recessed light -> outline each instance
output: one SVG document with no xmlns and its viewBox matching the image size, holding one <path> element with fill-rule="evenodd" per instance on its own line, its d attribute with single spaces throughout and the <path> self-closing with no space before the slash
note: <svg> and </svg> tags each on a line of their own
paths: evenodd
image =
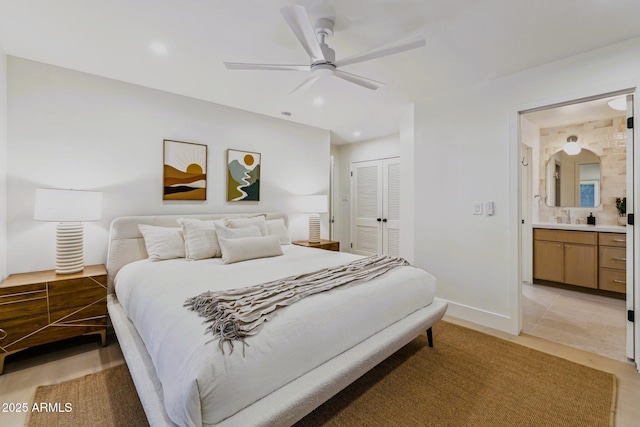
<svg viewBox="0 0 640 427">
<path fill-rule="evenodd" d="M 313 101 L 314 104 L 319 106 L 324 104 L 324 100 L 323 97 L 319 96 L 318 96 L 314 98 Z"/>
<path fill-rule="evenodd" d="M 153 42 L 150 46 L 151 50 L 155 53 L 159 55 L 167 55 L 168 53 L 168 49 L 166 45 L 160 42 Z"/>
<path fill-rule="evenodd" d="M 354 137 L 359 137 L 361 136 L 361 132 L 359 131 L 354 131 L 353 134 Z"/>
</svg>

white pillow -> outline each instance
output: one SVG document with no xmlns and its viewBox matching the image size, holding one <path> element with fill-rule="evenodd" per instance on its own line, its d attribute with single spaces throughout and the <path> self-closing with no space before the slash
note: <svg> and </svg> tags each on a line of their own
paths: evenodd
<svg viewBox="0 0 640 427">
<path fill-rule="evenodd" d="M 178 258 L 185 258 L 185 245 L 182 230 L 178 228 L 161 227 L 143 224 L 139 224 L 138 227 L 143 236 L 149 259 L 154 261 Z"/>
<path fill-rule="evenodd" d="M 198 260 L 222 256 L 216 231 L 216 225 L 220 225 L 224 224 L 223 220 L 202 220 L 191 218 L 180 218 L 176 220 L 181 226 L 184 234 L 186 258 L 190 260 Z"/>
<path fill-rule="evenodd" d="M 252 225 L 240 228 L 228 228 L 223 226 L 217 225 L 216 228 L 217 235 L 219 240 L 220 238 L 233 239 L 251 237 L 262 237 L 260 230 L 257 225 Z"/>
<path fill-rule="evenodd" d="M 279 219 L 267 220 L 266 223 L 268 235 L 274 235 L 278 237 L 280 241 L 280 244 L 291 244 L 291 241 L 288 230 L 284 222 L 284 218 L 277 218 Z"/>
<path fill-rule="evenodd" d="M 260 230 L 261 236 L 267 236 L 268 234 L 266 224 L 266 219 L 264 215 L 252 217 L 246 218 L 225 218 L 225 226 L 228 228 L 239 228 L 246 227 L 252 225 L 256 225 Z"/>
<path fill-rule="evenodd" d="M 278 256 L 283 254 L 279 240 L 277 236 L 261 236 L 259 237 L 249 237 L 233 239 L 219 238 L 220 245 L 222 249 L 222 261 L 227 264 L 253 259 Z"/>
</svg>

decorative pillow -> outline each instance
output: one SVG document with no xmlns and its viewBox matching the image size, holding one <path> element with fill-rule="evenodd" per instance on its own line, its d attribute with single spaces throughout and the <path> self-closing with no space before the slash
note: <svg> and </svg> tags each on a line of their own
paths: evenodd
<svg viewBox="0 0 640 427">
<path fill-rule="evenodd" d="M 186 258 L 190 260 L 198 260 L 216 257 L 221 257 L 221 253 L 216 230 L 216 225 L 224 225 L 223 220 L 202 220 L 190 218 L 180 218 L 176 221 L 181 225 L 184 234 Z"/>
<path fill-rule="evenodd" d="M 219 238 L 220 245 L 222 249 L 222 259 L 225 264 L 233 263 L 253 259 L 278 256 L 283 254 L 279 240 L 277 236 L 262 236 L 258 237 L 249 237 L 233 239 Z"/>
<path fill-rule="evenodd" d="M 254 216 L 256 217 L 242 218 L 225 218 L 225 226 L 228 228 L 239 228 L 246 227 L 252 225 L 256 225 L 260 230 L 261 236 L 267 236 L 268 234 L 266 224 L 266 219 L 264 215 Z"/>
<path fill-rule="evenodd" d="M 240 228 L 228 228 L 223 226 L 217 225 L 216 229 L 218 240 L 221 238 L 230 239 L 234 239 L 250 237 L 261 237 L 262 235 L 258 226 L 252 225 Z"/>
<path fill-rule="evenodd" d="M 279 219 L 267 220 L 266 223 L 268 235 L 274 235 L 278 237 L 280 241 L 280 244 L 291 244 L 291 241 L 288 230 L 284 222 L 284 218 L 277 218 Z"/>
<path fill-rule="evenodd" d="M 178 228 L 161 227 L 143 224 L 139 224 L 138 227 L 143 236 L 149 259 L 154 261 L 178 258 L 185 258 L 185 246 L 182 229 Z"/>
</svg>

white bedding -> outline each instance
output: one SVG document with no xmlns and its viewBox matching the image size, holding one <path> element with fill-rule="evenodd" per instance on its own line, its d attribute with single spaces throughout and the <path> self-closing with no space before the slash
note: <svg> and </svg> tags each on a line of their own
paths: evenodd
<svg viewBox="0 0 640 427">
<path fill-rule="evenodd" d="M 224 265 L 220 259 L 193 261 L 179 259 L 156 262 L 142 260 L 124 266 L 116 276 L 115 287 L 118 299 L 144 341 L 163 387 L 167 414 L 177 425 L 197 425 L 218 423 L 266 395 L 418 309 L 431 303 L 435 293 L 435 279 L 424 271 L 410 267 L 404 267 L 374 281 L 312 296 L 280 311 L 256 336 L 248 338 L 244 356 L 240 342 L 232 354 L 223 355 L 212 335 L 205 333 L 206 326 L 198 315 L 183 307 L 184 300 L 207 290 L 218 290 L 252 285 L 348 262 L 359 257 L 350 254 L 286 245 L 282 256 Z"/>
</svg>

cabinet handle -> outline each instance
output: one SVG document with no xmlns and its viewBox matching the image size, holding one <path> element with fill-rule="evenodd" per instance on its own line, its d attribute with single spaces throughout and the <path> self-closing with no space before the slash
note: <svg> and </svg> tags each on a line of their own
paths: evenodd
<svg viewBox="0 0 640 427">
<path fill-rule="evenodd" d="M 616 257 L 611 257 L 615 260 L 620 261 L 626 261 L 626 258 Z"/>
<path fill-rule="evenodd" d="M 7 333 L 5 330 L 1 329 L 0 330 L 0 340 L 2 340 L 6 338 L 8 334 Z"/>
<path fill-rule="evenodd" d="M 614 242 L 626 242 L 626 239 L 613 239 Z"/>
<path fill-rule="evenodd" d="M 626 281 L 614 279 L 613 282 L 616 283 L 622 284 L 626 284 Z"/>
</svg>

